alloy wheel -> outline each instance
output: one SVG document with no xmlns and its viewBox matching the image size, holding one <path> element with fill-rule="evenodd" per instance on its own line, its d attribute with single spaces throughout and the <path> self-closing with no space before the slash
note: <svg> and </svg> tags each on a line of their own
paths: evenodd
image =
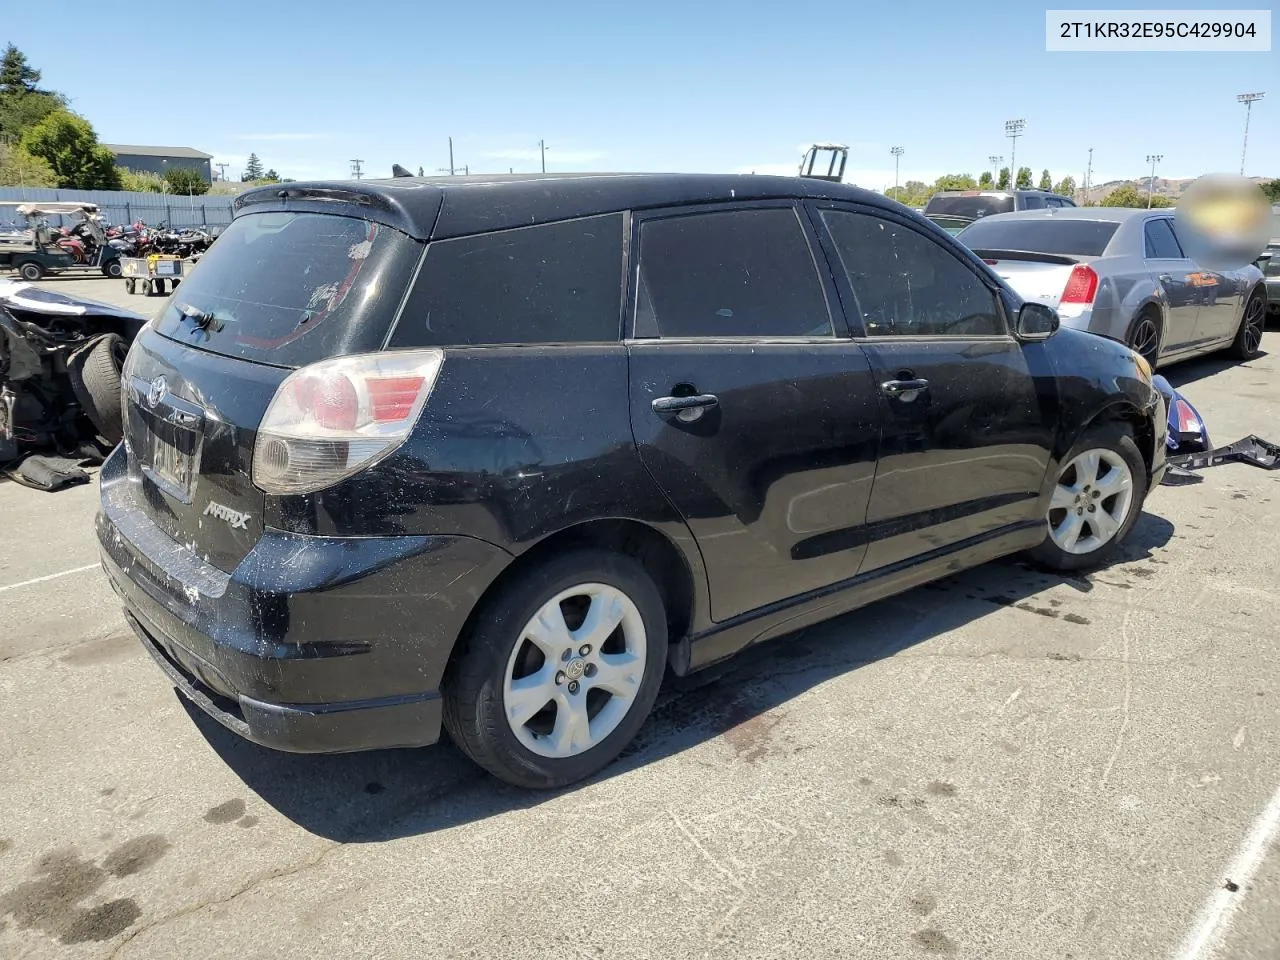
<svg viewBox="0 0 1280 960">
<path fill-rule="evenodd" d="M 1159 329 L 1154 319 L 1145 315 L 1139 319 L 1133 332 L 1130 345 L 1133 350 L 1141 355 L 1154 369 L 1158 357 L 1159 341 Z"/>
<path fill-rule="evenodd" d="M 1129 466 L 1119 454 L 1109 449 L 1099 448 L 1085 451 L 1071 460 L 1062 471 L 1053 492 L 1048 513 L 1051 540 L 1063 551 L 1073 554 L 1086 554 L 1098 550 L 1114 539 L 1126 521 L 1134 499 L 1134 480 Z"/>
<path fill-rule="evenodd" d="M 508 724 L 520 743 L 533 753 L 550 758 L 567 758 L 582 754 L 610 736 L 632 708 L 645 674 L 647 644 L 643 619 L 635 603 L 619 588 L 599 583 L 586 583 L 564 590 L 546 602 L 520 632 L 505 669 L 502 705 Z"/>
<path fill-rule="evenodd" d="M 1260 348 L 1263 335 L 1265 320 L 1265 308 L 1262 298 L 1255 296 L 1250 301 L 1246 308 L 1244 320 L 1244 341 L 1248 354 L 1256 353 Z"/>
</svg>

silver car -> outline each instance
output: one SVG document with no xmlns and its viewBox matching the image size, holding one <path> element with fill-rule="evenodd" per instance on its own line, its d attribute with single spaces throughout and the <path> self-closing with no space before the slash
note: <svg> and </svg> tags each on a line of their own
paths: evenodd
<svg viewBox="0 0 1280 960">
<path fill-rule="evenodd" d="M 1265 322 L 1267 295 L 1261 271 L 1253 263 L 1221 272 L 1202 267 L 1186 256 L 1179 240 L 1172 210 L 1094 207 L 1023 211 L 981 218 L 956 236 L 989 264 L 1022 298 L 1055 307 L 1063 324 L 1124 342 L 1146 359 L 1153 368 L 1225 348 L 1244 361 L 1258 355 Z"/>
</svg>

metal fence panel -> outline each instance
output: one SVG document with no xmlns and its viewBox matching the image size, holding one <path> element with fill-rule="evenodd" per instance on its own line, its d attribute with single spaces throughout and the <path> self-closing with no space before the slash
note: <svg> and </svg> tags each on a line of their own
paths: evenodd
<svg viewBox="0 0 1280 960">
<path fill-rule="evenodd" d="M 6 186 L 0 188 L 0 232 L 4 232 L 6 222 L 20 220 L 10 207 L 19 203 L 49 201 L 79 201 L 97 204 L 107 221 L 112 224 L 131 223 L 139 219 L 150 226 L 165 223 L 174 226 L 224 226 L 231 221 L 231 205 L 234 197 L 222 195 L 193 197 L 170 194 L 124 191 L 86 191 Z M 55 217 L 59 225 L 71 225 Z M 20 229 L 26 224 L 18 223 Z"/>
</svg>

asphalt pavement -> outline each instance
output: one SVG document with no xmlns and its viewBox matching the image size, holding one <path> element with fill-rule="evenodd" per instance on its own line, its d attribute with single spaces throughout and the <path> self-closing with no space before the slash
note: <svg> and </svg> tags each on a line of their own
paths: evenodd
<svg viewBox="0 0 1280 960">
<path fill-rule="evenodd" d="M 93 958 L 466 957 L 795 957 L 1172 958 L 1280 956 L 1280 855 L 1270 843 L 1280 812 L 1280 646 L 1273 618 L 1280 592 L 1274 545 L 1280 533 L 1280 473 L 1234 464 L 1205 471 L 1202 485 L 1158 490 L 1118 563 L 1078 579 L 1043 574 L 1011 558 L 900 596 L 754 650 L 706 687 L 665 693 L 634 748 L 590 783 L 552 794 L 520 792 L 476 771 L 451 747 L 333 757 L 284 756 L 243 742 L 185 706 L 129 633 L 95 560 L 92 485 L 48 495 L 0 481 L 0 744 L 0 956 Z M 1209 359 L 1169 368 L 1222 443 L 1253 432 L 1280 440 L 1280 333 L 1267 333 L 1264 357 L 1243 366 Z M 161 301 L 125 296 L 120 281 L 81 280 L 75 290 L 150 312 Z"/>
</svg>

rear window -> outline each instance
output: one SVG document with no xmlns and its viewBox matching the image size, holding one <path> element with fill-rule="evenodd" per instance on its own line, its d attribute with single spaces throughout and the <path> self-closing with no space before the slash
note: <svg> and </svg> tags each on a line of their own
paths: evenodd
<svg viewBox="0 0 1280 960">
<path fill-rule="evenodd" d="M 242 359 L 291 367 L 301 366 L 332 356 L 380 350 L 422 251 L 422 245 L 390 227 L 357 218 L 313 213 L 265 212 L 237 217 L 172 295 L 156 325 L 159 333 L 203 350 Z"/>
<path fill-rule="evenodd" d="M 624 215 L 612 214 L 432 242 L 412 294 L 391 337 L 391 347 L 503 344 L 616 342 L 620 339 L 623 268 L 622 256 Z"/>
<path fill-rule="evenodd" d="M 975 219 L 995 214 L 1015 211 L 1015 205 L 1013 196 L 971 196 L 954 195 L 950 196 L 936 196 L 930 199 L 925 208 L 925 215 L 942 214 Z"/>
<path fill-rule="evenodd" d="M 975 222 L 957 235 L 957 239 L 972 249 L 1022 251 L 1073 256 L 1101 256 L 1118 228 L 1117 222 L 1059 219 L 1040 219 L 1028 220 L 1012 219 Z"/>
</svg>

